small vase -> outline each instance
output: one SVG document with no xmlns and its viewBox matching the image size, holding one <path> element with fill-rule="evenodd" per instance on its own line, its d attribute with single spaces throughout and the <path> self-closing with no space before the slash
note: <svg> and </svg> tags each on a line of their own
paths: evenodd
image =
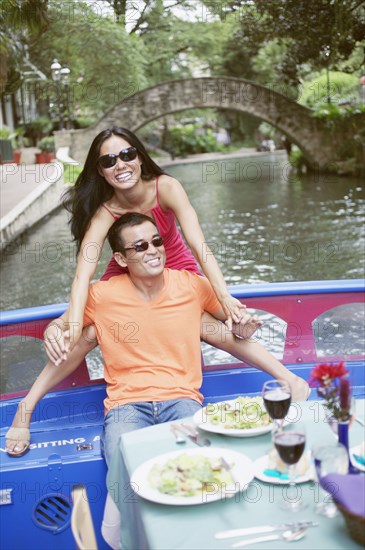
<svg viewBox="0 0 365 550">
<path fill-rule="evenodd" d="M 348 460 L 349 464 L 348 473 L 353 474 L 357 474 L 360 472 L 357 468 L 353 466 L 350 459 L 349 448 L 349 437 L 348 433 L 350 421 L 343 421 L 339 420 L 337 425 L 338 435 L 338 440 L 346 449 L 348 456 Z"/>
</svg>

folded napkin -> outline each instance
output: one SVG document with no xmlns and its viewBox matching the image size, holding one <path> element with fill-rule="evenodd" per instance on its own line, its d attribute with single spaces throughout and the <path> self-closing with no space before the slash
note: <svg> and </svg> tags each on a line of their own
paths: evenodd
<svg viewBox="0 0 365 550">
<path fill-rule="evenodd" d="M 350 512 L 354 514 L 365 518 L 365 476 L 349 474 L 346 475 L 333 473 L 320 478 L 320 484 L 326 491 L 332 495 L 335 500 Z"/>
<path fill-rule="evenodd" d="M 354 454 L 352 455 L 356 462 L 357 462 L 362 465 L 365 465 L 365 458 L 364 458 L 360 455 Z"/>
</svg>

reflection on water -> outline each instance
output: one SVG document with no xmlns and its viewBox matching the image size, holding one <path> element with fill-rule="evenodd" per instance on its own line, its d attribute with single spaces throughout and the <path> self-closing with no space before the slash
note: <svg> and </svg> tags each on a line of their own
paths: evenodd
<svg viewBox="0 0 365 550">
<path fill-rule="evenodd" d="M 183 182 L 193 204 L 197 210 L 207 239 L 216 254 L 228 283 L 248 283 L 351 278 L 362 277 L 364 272 L 364 259 L 363 206 L 364 192 L 362 183 L 356 178 L 341 178 L 330 175 L 297 176 L 289 173 L 285 155 L 279 155 L 248 159 L 194 164 L 175 166 L 168 171 Z"/>
<path fill-rule="evenodd" d="M 364 184 L 357 178 L 342 178 L 331 175 L 295 176 L 289 171 L 285 153 L 278 153 L 249 157 L 170 166 L 167 171 L 182 182 L 197 212 L 206 237 L 218 260 L 228 284 L 309 280 L 359 278 L 364 276 Z M 2 310 L 67 301 L 75 269 L 75 250 L 71 240 L 66 213 L 60 209 L 27 234 L 21 242 L 12 246 L 3 254 L 0 265 Z M 106 244 L 95 278 L 101 275 L 110 256 L 110 250 Z"/>
</svg>

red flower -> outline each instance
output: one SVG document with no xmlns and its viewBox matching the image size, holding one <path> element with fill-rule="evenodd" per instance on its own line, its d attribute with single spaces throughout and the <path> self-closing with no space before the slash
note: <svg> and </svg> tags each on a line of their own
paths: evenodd
<svg viewBox="0 0 365 550">
<path fill-rule="evenodd" d="M 308 384 L 312 387 L 323 387 L 332 384 L 334 379 L 340 378 L 348 373 L 344 363 L 342 362 L 336 364 L 328 364 L 326 363 L 317 365 L 311 372 L 311 377 Z"/>
<path fill-rule="evenodd" d="M 350 381 L 346 375 L 349 373 L 343 362 L 336 364 L 320 364 L 312 369 L 309 384 L 313 387 L 317 387 L 317 392 L 318 396 L 324 398 L 326 403 L 326 407 L 333 417 L 339 420 L 348 420 L 350 412 L 351 394 Z"/>
</svg>

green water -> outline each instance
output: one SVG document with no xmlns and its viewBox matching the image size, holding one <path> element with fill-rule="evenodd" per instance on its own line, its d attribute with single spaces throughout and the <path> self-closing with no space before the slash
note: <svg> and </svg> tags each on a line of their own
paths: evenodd
<svg viewBox="0 0 365 550">
<path fill-rule="evenodd" d="M 165 169 L 182 182 L 198 214 L 207 241 L 213 248 L 228 284 L 333 279 L 360 278 L 364 276 L 364 183 L 360 179 L 327 175 L 298 176 L 291 173 L 285 155 L 280 153 L 199 163 L 175 165 Z M 1 288 L 1 310 L 67 301 L 75 268 L 75 252 L 70 236 L 66 212 L 59 210 L 34 228 L 18 243 L 8 249 L 2 257 L 0 266 Z M 111 254 L 106 245 L 96 276 L 101 275 Z"/>
</svg>

